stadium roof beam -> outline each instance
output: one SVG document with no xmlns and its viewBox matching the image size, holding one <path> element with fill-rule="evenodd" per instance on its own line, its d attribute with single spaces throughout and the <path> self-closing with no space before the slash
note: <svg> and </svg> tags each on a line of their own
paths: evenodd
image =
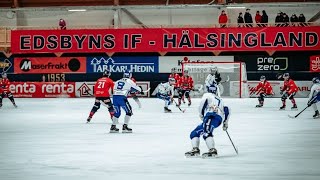
<svg viewBox="0 0 320 180">
<path fill-rule="evenodd" d="M 308 22 L 316 22 L 320 17 L 320 10 L 319 12 L 309 19 Z"/>
<path fill-rule="evenodd" d="M 133 14 L 127 9 L 125 8 L 121 8 L 121 10 L 127 14 L 134 22 L 135 23 L 141 26 L 142 27 L 146 28 L 148 27 Z"/>
</svg>

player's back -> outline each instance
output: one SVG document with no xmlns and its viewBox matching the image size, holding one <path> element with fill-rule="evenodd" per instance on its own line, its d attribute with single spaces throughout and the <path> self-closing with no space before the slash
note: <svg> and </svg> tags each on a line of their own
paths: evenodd
<svg viewBox="0 0 320 180">
<path fill-rule="evenodd" d="M 168 95 L 172 95 L 171 94 L 173 90 L 173 87 L 167 82 L 168 83 L 163 83 L 159 84 L 158 91 L 160 94 Z"/>
<path fill-rule="evenodd" d="M 201 113 L 204 117 L 206 113 L 210 112 L 214 112 L 223 117 L 224 112 L 223 110 L 224 104 L 222 99 L 214 94 L 210 93 L 204 93 L 202 97 L 199 108 L 199 113 Z"/>
<path fill-rule="evenodd" d="M 110 97 L 110 89 L 112 89 L 114 85 L 114 83 L 110 78 L 104 77 L 99 79 L 98 79 L 94 87 L 95 93 L 94 91 L 95 97 Z"/>
<path fill-rule="evenodd" d="M 114 95 L 116 95 L 127 96 L 129 92 L 141 91 L 140 87 L 138 87 L 131 79 L 125 78 L 123 78 L 115 82 L 114 89 Z"/>
</svg>

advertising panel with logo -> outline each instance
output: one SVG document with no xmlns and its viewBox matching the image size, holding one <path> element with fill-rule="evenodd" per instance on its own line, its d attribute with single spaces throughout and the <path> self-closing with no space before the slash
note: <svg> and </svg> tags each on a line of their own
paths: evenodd
<svg viewBox="0 0 320 180">
<path fill-rule="evenodd" d="M 159 58 L 159 73 L 170 73 L 172 68 L 176 68 L 177 70 L 177 72 L 181 73 L 182 71 L 182 63 L 185 62 L 234 62 L 234 57 L 232 56 L 162 56 L 160 57 Z"/>
<path fill-rule="evenodd" d="M 71 57 L 43 57 L 39 58 L 15 58 L 14 61 L 14 72 L 18 74 L 21 73 L 35 74 L 38 73 L 85 73 L 86 71 L 86 58 L 82 57 L 73 58 Z"/>
<path fill-rule="evenodd" d="M 111 72 L 120 73 L 126 71 L 124 70 L 129 70 L 134 73 L 157 73 L 159 72 L 158 67 L 158 56 L 143 56 L 139 57 L 138 56 L 134 57 L 88 57 L 87 60 L 87 73 L 99 73 L 103 72 L 107 68 L 111 70 Z"/>
<path fill-rule="evenodd" d="M 64 97 L 71 98 L 75 97 L 75 83 L 73 82 L 12 82 L 9 87 L 10 91 L 12 92 L 15 97 L 32 98 L 57 98 Z"/>
<path fill-rule="evenodd" d="M 9 73 L 13 73 L 14 71 L 14 62 L 12 58 L 0 58 L 0 73 L 4 73 L 2 72 Z"/>
<path fill-rule="evenodd" d="M 309 71 L 309 60 L 307 56 L 303 55 L 296 56 L 284 55 L 275 56 L 253 55 L 245 55 L 247 56 L 243 56 L 235 57 L 236 60 L 239 61 L 245 62 L 247 67 L 247 71 L 262 73 L 266 72 L 270 73 L 274 72 L 295 71 L 293 72 L 300 71 Z"/>
<path fill-rule="evenodd" d="M 310 72 L 320 72 L 320 55 L 316 55 L 314 56 L 310 56 L 310 64 L 309 62 L 310 66 Z"/>
<path fill-rule="evenodd" d="M 76 82 L 75 87 L 76 85 L 76 89 L 75 96 L 78 97 L 92 97 L 94 93 L 94 88 L 95 82 Z M 145 95 L 137 94 L 137 96 L 144 97 L 150 97 L 150 89 L 149 91 L 150 86 L 150 82 L 146 81 L 136 81 L 137 85 L 142 87 L 142 90 L 145 91 Z"/>
</svg>

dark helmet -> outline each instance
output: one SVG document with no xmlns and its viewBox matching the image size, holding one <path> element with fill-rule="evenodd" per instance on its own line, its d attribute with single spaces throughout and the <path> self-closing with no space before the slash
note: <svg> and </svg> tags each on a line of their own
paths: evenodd
<svg viewBox="0 0 320 180">
<path fill-rule="evenodd" d="M 189 75 L 189 71 L 188 70 L 184 70 L 184 75 L 187 75 L 185 76 Z"/>
<path fill-rule="evenodd" d="M 129 80 L 132 76 L 132 74 L 129 70 L 125 70 L 124 74 L 123 75 L 124 78 L 129 78 Z"/>
<path fill-rule="evenodd" d="M 111 71 L 107 69 L 105 69 L 103 73 L 103 77 L 110 77 L 111 73 Z"/>
<path fill-rule="evenodd" d="M 314 77 L 312 80 L 313 83 L 315 84 L 320 83 L 320 79 L 318 77 Z"/>
<path fill-rule="evenodd" d="M 290 77 L 289 73 L 284 73 L 283 76 L 283 78 L 289 78 Z"/>
<path fill-rule="evenodd" d="M 176 73 L 176 68 L 172 68 L 171 71 L 171 73 Z"/>
<path fill-rule="evenodd" d="M 168 81 L 170 84 L 175 84 L 175 79 L 173 78 L 169 78 Z"/>
<path fill-rule="evenodd" d="M 260 81 L 265 81 L 266 79 L 266 78 L 263 74 L 260 78 Z"/>
<path fill-rule="evenodd" d="M 7 78 L 7 74 L 4 72 L 1 74 L 2 78 Z"/>
</svg>

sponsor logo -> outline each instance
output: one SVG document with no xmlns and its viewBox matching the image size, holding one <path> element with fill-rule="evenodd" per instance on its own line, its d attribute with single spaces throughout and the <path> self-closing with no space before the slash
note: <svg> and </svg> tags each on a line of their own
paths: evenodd
<svg viewBox="0 0 320 180">
<path fill-rule="evenodd" d="M 277 58 L 269 57 L 258 57 L 257 60 L 257 70 L 260 71 L 272 71 L 287 70 L 288 68 L 288 57 L 275 57 Z"/>
<path fill-rule="evenodd" d="M 130 72 L 147 73 L 152 73 L 157 72 L 155 63 L 153 62 L 144 62 L 140 63 L 134 62 L 117 62 L 112 58 L 111 57 L 107 58 L 102 57 L 100 58 L 93 58 L 90 62 L 91 67 L 92 65 L 93 71 L 94 72 L 98 73 L 103 72 L 107 69 L 111 70 L 111 72 L 124 72 L 127 70 L 132 71 Z"/>
<path fill-rule="evenodd" d="M 320 72 L 320 56 L 311 56 L 310 59 L 310 71 L 313 72 Z"/>
<path fill-rule="evenodd" d="M 12 64 L 10 60 L 9 59 L 5 59 L 2 61 L 0 61 L 0 69 L 2 69 L 2 72 L 8 72 L 8 71 L 12 66 Z"/>
<path fill-rule="evenodd" d="M 80 62 L 78 59 L 74 58 L 71 58 L 68 63 L 64 63 L 60 62 L 61 63 L 56 63 L 50 62 L 50 61 L 45 64 L 35 63 L 32 60 L 28 59 L 22 59 L 20 63 L 20 68 L 23 72 L 27 72 L 31 70 L 60 70 L 58 71 L 65 70 L 69 70 L 73 72 L 75 72 L 79 70 L 80 68 Z"/>
<path fill-rule="evenodd" d="M 91 89 L 86 83 L 82 83 L 78 89 L 76 90 L 79 92 L 79 96 L 82 97 L 89 97 L 93 94 Z"/>
</svg>

